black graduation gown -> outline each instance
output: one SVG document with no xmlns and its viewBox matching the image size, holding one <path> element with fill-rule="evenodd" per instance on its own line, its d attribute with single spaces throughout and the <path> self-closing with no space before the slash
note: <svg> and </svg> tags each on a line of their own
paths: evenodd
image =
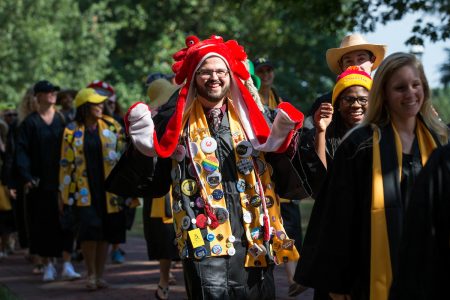
<svg viewBox="0 0 450 300">
<path fill-rule="evenodd" d="M 27 210 L 30 214 L 29 218 L 30 240 L 30 252 L 45 257 L 55 257 L 61 255 L 62 247 L 62 234 L 61 225 L 59 220 L 58 197 L 59 164 L 62 134 L 64 129 L 64 121 L 62 115 L 56 112 L 51 124 L 47 125 L 42 119 L 36 111 L 27 117 L 22 123 L 19 128 L 19 133 L 17 139 L 15 159 L 19 174 L 22 184 L 34 180 L 39 179 L 38 186 L 31 189 L 26 196 L 26 205 L 30 206 Z"/>
<path fill-rule="evenodd" d="M 450 235 L 450 147 L 449 144 L 434 151 L 416 181 L 408 207 L 400 250 L 398 276 L 394 277 L 394 281 L 391 291 L 391 298 L 406 300 L 423 299 L 449 299 L 448 285 L 450 281 L 450 247 L 449 243 Z"/>
</svg>

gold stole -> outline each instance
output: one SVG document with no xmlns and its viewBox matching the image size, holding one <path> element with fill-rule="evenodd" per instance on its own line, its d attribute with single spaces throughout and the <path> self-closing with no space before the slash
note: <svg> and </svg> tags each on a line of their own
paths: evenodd
<svg viewBox="0 0 450 300">
<path fill-rule="evenodd" d="M 277 100 L 276 102 L 275 96 L 272 90 L 270 90 L 269 95 L 268 103 L 268 107 L 271 109 L 276 109 L 278 105 Z"/>
<path fill-rule="evenodd" d="M 286 260 L 293 261 L 298 260 L 299 255 L 294 245 L 289 243 L 283 243 L 283 240 L 276 236 L 275 232 L 283 232 L 286 241 L 288 238 L 283 227 L 279 204 L 279 200 L 275 193 L 274 185 L 271 181 L 270 174 L 270 168 L 265 161 L 264 156 L 261 152 L 258 157 L 266 167 L 263 173 L 261 169 L 261 175 L 257 175 L 257 165 L 252 157 L 254 169 L 250 174 L 246 175 L 237 172 L 238 179 L 243 180 L 253 188 L 251 193 L 245 191 L 240 194 L 241 203 L 243 214 L 249 212 L 253 218 L 250 223 L 243 222 L 246 233 L 249 248 L 256 244 L 263 246 L 262 233 L 259 239 L 253 239 L 250 230 L 253 228 L 263 227 L 264 217 L 274 231 L 273 244 L 273 249 L 266 249 L 272 253 L 272 250 L 276 253 L 277 262 L 281 263 Z M 200 142 L 206 137 L 211 136 L 205 114 L 202 105 L 196 99 L 190 108 L 189 118 L 187 121 L 189 125 L 189 140 L 197 143 L 198 149 L 200 149 Z M 236 152 L 236 147 L 239 142 L 246 140 L 246 136 L 235 111 L 232 100 L 228 100 L 228 117 L 230 125 L 231 136 L 236 162 L 241 159 Z M 200 193 L 203 199 L 212 207 L 216 207 L 227 208 L 225 196 L 219 200 L 212 200 L 212 190 L 219 189 L 223 191 L 222 183 L 212 189 L 206 182 L 207 173 L 203 171 L 199 174 L 200 178 Z M 229 219 L 226 222 L 213 229 L 208 226 L 208 233 L 212 233 L 215 237 L 219 233 L 225 237 L 232 235 Z M 245 263 L 245 267 L 267 266 L 267 262 L 264 255 L 260 255 L 257 259 L 259 264 L 255 264 L 255 258 L 247 252 Z M 251 206 L 249 202 L 251 197 L 257 195 L 254 186 L 259 186 L 259 194 L 263 203 L 258 207 Z M 199 164 L 208 156 L 216 158 L 215 153 L 206 154 L 199 150 L 193 160 Z M 220 241 L 213 242 L 220 245 L 222 249 L 226 249 L 227 239 L 225 238 Z M 176 223 L 180 224 L 181 219 L 186 213 L 179 213 L 176 217 Z M 266 206 L 267 202 L 264 197 L 271 197 L 273 201 L 272 205 Z M 211 252 L 211 256 L 226 255 L 226 250 L 219 254 L 215 254 Z M 186 232 L 183 232 L 183 238 L 186 239 Z M 257 176 L 260 176 L 260 181 L 257 180 Z"/>
<path fill-rule="evenodd" d="M 162 218 L 163 223 L 165 224 L 169 224 L 173 223 L 173 217 L 167 217 L 165 213 L 165 206 L 166 202 L 165 199 L 166 195 L 161 197 L 155 198 L 152 199 L 151 208 L 151 212 L 150 217 L 153 218 Z M 172 192 L 172 187 L 170 187 L 168 194 L 170 197 L 170 209 L 171 209 L 173 201 Z"/>
<path fill-rule="evenodd" d="M 0 211 L 8 211 L 12 210 L 12 209 L 8 193 L 8 188 L 2 184 L 0 182 Z"/>
<path fill-rule="evenodd" d="M 77 206 L 91 206 L 91 197 L 87 175 L 86 162 L 84 154 L 84 143 L 85 125 L 76 123 L 77 125 L 70 129 L 68 125 L 64 131 L 61 152 L 61 160 L 65 160 L 67 163 L 61 164 L 59 177 L 60 189 L 64 204 L 68 205 L 72 205 L 70 198 L 71 195 Z M 123 137 L 120 125 L 111 118 L 107 116 L 102 117 L 108 121 L 108 123 L 101 119 L 98 120 L 98 129 L 102 147 L 104 174 L 106 179 L 120 156 L 119 152 L 123 145 Z M 115 213 L 121 211 L 117 201 L 118 197 L 106 191 L 107 213 Z"/>
<path fill-rule="evenodd" d="M 370 300 L 388 300 L 392 279 L 392 271 L 389 242 L 387 230 L 387 224 L 385 212 L 385 208 L 382 171 L 381 164 L 380 148 L 379 146 L 380 138 L 378 129 L 373 131 L 373 172 L 371 220 L 371 247 L 370 280 Z M 430 154 L 437 146 L 433 137 L 421 120 L 417 119 L 416 134 L 420 150 L 422 165 L 426 163 Z M 400 183 L 402 171 L 402 146 L 400 138 L 393 124 L 391 124 L 393 129 L 396 149 L 397 160 L 399 168 L 398 180 Z"/>
</svg>

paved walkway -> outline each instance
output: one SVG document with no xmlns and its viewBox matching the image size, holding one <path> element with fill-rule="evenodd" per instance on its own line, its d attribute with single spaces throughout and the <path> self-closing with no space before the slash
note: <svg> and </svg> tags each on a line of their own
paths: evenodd
<svg viewBox="0 0 450 300">
<path fill-rule="evenodd" d="M 19 251 L 0 262 L 0 285 L 4 286 L 19 299 L 29 300 L 48 299 L 71 299 L 75 300 L 94 299 L 107 300 L 124 299 L 128 300 L 137 299 L 155 299 L 154 293 L 159 277 L 159 270 L 157 262 L 147 260 L 145 242 L 143 238 L 135 237 L 129 237 L 126 245 L 121 246 L 126 252 L 126 262 L 120 266 L 108 263 L 105 272 L 105 279 L 111 284 L 110 288 L 92 292 L 86 291 L 83 280 L 69 282 L 60 280 L 50 283 L 41 282 L 42 275 L 35 275 L 31 273 L 32 266 L 24 258 L 24 251 Z M 283 299 L 312 300 L 312 290 L 308 290 L 296 298 L 287 297 L 288 286 L 285 275 L 284 268 L 278 266 L 275 270 L 275 275 L 277 286 L 277 299 Z M 170 287 L 170 299 L 187 299 L 184 287 L 182 269 L 173 270 L 177 280 L 177 284 Z M 74 264 L 77 271 L 85 275 L 83 262 Z M 59 274 L 61 265 L 58 264 L 57 269 Z"/>
</svg>

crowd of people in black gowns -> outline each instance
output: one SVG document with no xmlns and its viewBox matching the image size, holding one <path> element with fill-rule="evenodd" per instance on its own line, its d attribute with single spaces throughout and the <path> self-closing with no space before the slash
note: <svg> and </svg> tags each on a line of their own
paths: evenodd
<svg viewBox="0 0 450 300">
<path fill-rule="evenodd" d="M 386 56 L 388 46 L 369 43 L 359 33 L 344 37 L 339 47 L 326 50 L 326 62 L 337 78 L 333 90 L 317 98 L 305 116 L 291 105 L 274 86 L 276 64 L 264 57 L 248 60 L 243 49 L 216 36 L 203 41 L 188 36 L 185 48 L 175 55 L 174 74 L 151 73 L 145 83 L 148 97 L 146 105 L 134 104 L 124 116 L 113 86 L 104 81 L 95 80 L 79 90 L 61 89 L 50 81 L 40 80 L 28 89 L 17 107 L 4 107 L 0 121 L 1 182 L 0 187 L 0 262 L 20 248 L 25 248 L 34 274 L 39 274 L 44 282 L 85 278 L 87 290 L 107 289 L 104 272 L 106 262 L 123 263 L 126 255 L 119 245 L 126 242 L 126 230 L 132 228 L 136 206 L 143 205 L 144 235 L 150 260 L 159 260 L 160 276 L 154 295 L 157 299 L 169 299 L 169 286 L 177 283 L 171 268 L 183 267 L 188 299 L 274 299 L 276 287 L 272 272 L 274 265 L 284 264 L 289 287 L 288 296 L 295 297 L 308 288 L 314 288 L 314 299 L 378 299 L 446 299 L 445 287 L 450 278 L 450 203 L 446 194 L 450 181 L 449 130 L 432 104 L 431 91 L 420 60 L 412 54 L 396 53 Z M 304 237 L 299 203 L 305 199 L 314 199 L 314 205 Z M 84 260 L 87 274 L 79 275 L 72 263 L 73 259 Z M 219 116 L 219 123 L 215 123 L 212 110 Z"/>
</svg>

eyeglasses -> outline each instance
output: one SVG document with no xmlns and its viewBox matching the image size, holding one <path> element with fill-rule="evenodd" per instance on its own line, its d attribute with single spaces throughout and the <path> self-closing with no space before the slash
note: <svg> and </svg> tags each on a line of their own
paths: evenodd
<svg viewBox="0 0 450 300">
<path fill-rule="evenodd" d="M 346 105 L 351 106 L 357 101 L 361 106 L 364 106 L 368 104 L 368 97 L 364 96 L 355 97 L 351 96 L 344 96 L 339 98 L 345 102 Z"/>
<path fill-rule="evenodd" d="M 229 71 L 225 69 L 221 69 L 213 70 L 201 69 L 203 70 L 199 70 L 196 72 L 199 77 L 203 79 L 208 79 L 212 77 L 214 73 L 218 76 L 217 77 L 221 79 L 226 77 L 229 73 Z"/>
</svg>

